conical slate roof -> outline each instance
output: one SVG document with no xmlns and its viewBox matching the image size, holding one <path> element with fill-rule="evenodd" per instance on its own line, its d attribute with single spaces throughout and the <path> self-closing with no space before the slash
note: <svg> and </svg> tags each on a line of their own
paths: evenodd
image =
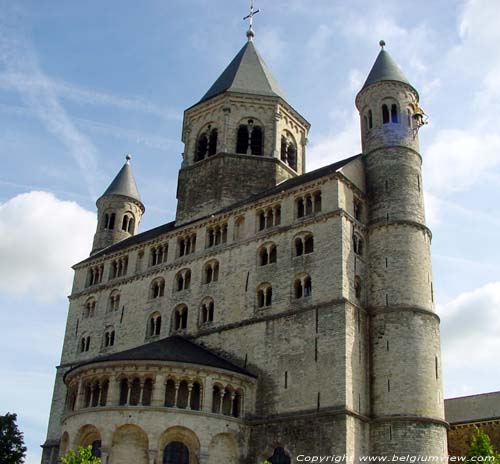
<svg viewBox="0 0 500 464">
<path fill-rule="evenodd" d="M 386 50 L 382 49 L 379 53 L 375 62 L 362 89 L 363 89 L 374 83 L 382 81 L 396 81 L 411 85 L 403 73 Z"/>
<path fill-rule="evenodd" d="M 228 91 L 255 95 L 274 96 L 280 97 L 287 100 L 283 92 L 272 75 L 269 69 L 256 49 L 253 41 L 249 40 L 232 61 L 200 101 L 201 102 L 205 101 L 222 93 Z"/>
<path fill-rule="evenodd" d="M 120 195 L 128 197 L 142 203 L 140 195 L 133 175 L 129 160 L 131 159 L 127 156 L 127 161 L 109 186 L 102 196 L 113 195 Z"/>
</svg>

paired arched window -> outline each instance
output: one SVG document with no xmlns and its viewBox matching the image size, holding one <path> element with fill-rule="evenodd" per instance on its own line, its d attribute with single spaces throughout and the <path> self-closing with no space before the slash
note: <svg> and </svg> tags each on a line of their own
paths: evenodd
<svg viewBox="0 0 500 464">
<path fill-rule="evenodd" d="M 150 299 L 154 299 L 159 298 L 164 296 L 165 286 L 165 280 L 162 278 L 157 278 L 151 283 L 150 290 Z"/>
<path fill-rule="evenodd" d="M 176 285 L 175 287 L 176 291 L 180 291 L 187 290 L 190 288 L 191 278 L 191 273 L 190 269 L 183 269 L 177 273 L 175 279 Z"/>
<path fill-rule="evenodd" d="M 113 346 L 115 342 L 115 331 L 111 329 L 109 329 L 105 332 L 104 337 L 103 344 L 105 348 Z"/>
<path fill-rule="evenodd" d="M 294 295 L 296 299 L 300 299 L 311 296 L 312 292 L 312 280 L 310 276 L 305 274 L 297 277 L 294 282 Z"/>
<path fill-rule="evenodd" d="M 89 268 L 88 270 L 86 286 L 88 287 L 102 283 L 104 271 L 104 265 L 102 264 L 100 265 L 94 266 Z"/>
<path fill-rule="evenodd" d="M 174 310 L 173 317 L 173 330 L 176 331 L 187 329 L 188 315 L 188 309 L 186 305 L 180 305 Z"/>
<path fill-rule="evenodd" d="M 132 214 L 128 213 L 123 216 L 122 225 L 122 230 L 127 232 L 133 235 L 135 220 Z"/>
<path fill-rule="evenodd" d="M 204 284 L 208 284 L 212 282 L 216 282 L 218 281 L 219 273 L 219 265 L 218 261 L 214 260 L 213 260 L 206 263 L 203 268 L 203 282 Z"/>
<path fill-rule="evenodd" d="M 272 286 L 270 283 L 263 283 L 258 286 L 257 291 L 257 307 L 260 308 L 268 307 L 272 305 L 272 299 L 273 295 Z"/>
<path fill-rule="evenodd" d="M 363 240 L 359 235 L 355 234 L 353 234 L 353 250 L 355 254 L 359 256 L 363 256 L 364 248 L 364 244 Z"/>
<path fill-rule="evenodd" d="M 94 317 L 96 309 L 96 300 L 92 297 L 86 301 L 84 308 L 84 312 L 83 316 L 86 318 Z"/>
<path fill-rule="evenodd" d="M 259 250 L 258 255 L 259 253 L 259 266 L 263 266 L 277 262 L 277 246 L 273 243 L 269 243 L 263 245 Z"/>
<path fill-rule="evenodd" d="M 90 336 L 83 336 L 80 341 L 79 349 L 80 353 L 87 352 L 89 351 L 90 347 Z"/>
<path fill-rule="evenodd" d="M 393 103 L 391 104 L 383 104 L 382 107 L 382 116 L 383 124 L 387 124 L 391 122 L 394 123 L 399 123 L 399 116 L 397 104 Z"/>
<path fill-rule="evenodd" d="M 117 290 L 113 290 L 110 295 L 109 297 L 108 306 L 108 312 L 113 312 L 119 310 L 120 302 L 120 292 Z"/>
<path fill-rule="evenodd" d="M 297 171 L 297 146 L 291 134 L 287 133 L 281 137 L 281 145 L 280 156 L 282 161 L 288 165 L 294 170 Z"/>
<path fill-rule="evenodd" d="M 217 151 L 218 132 L 217 128 L 213 128 L 209 125 L 206 131 L 202 132 L 198 138 L 196 146 L 195 158 L 194 159 L 195 162 L 200 161 L 208 157 L 215 155 Z"/>
<path fill-rule="evenodd" d="M 157 312 L 151 315 L 148 321 L 147 334 L 148 337 L 152 337 L 159 336 L 161 332 L 162 316 Z"/>
<path fill-rule="evenodd" d="M 297 236 L 294 241 L 294 246 L 295 256 L 300 256 L 314 252 L 314 238 L 312 234 L 308 233 L 303 235 Z"/>
<path fill-rule="evenodd" d="M 208 298 L 204 300 L 203 301 L 200 308 L 200 324 L 206 324 L 214 321 L 214 302 L 212 298 Z"/>
<path fill-rule="evenodd" d="M 116 214 L 111 212 L 106 212 L 104 215 L 102 225 L 103 223 L 103 229 L 112 230 L 114 229 L 115 225 L 116 218 Z"/>
<path fill-rule="evenodd" d="M 246 124 L 240 124 L 237 133 L 237 141 L 236 152 L 240 154 L 244 154 L 260 156 L 263 154 L 263 129 L 258 125 L 256 125 L 254 119 L 248 119 Z"/>
</svg>

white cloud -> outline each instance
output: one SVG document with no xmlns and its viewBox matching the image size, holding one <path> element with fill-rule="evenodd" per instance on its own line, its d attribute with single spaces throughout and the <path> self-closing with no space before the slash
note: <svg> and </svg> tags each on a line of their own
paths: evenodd
<svg viewBox="0 0 500 464">
<path fill-rule="evenodd" d="M 0 21 L 0 63 L 6 68 L 2 79 L 17 90 L 25 103 L 38 117 L 48 131 L 56 137 L 67 147 L 68 151 L 78 165 L 86 182 L 91 196 L 95 196 L 95 182 L 97 170 L 97 150 L 91 140 L 79 132 L 60 102 L 52 80 L 45 75 L 41 69 L 33 45 L 21 34 L 21 28 L 17 21 L 18 12 L 6 10 Z M 32 81 L 18 80 L 19 76 L 32 76 Z"/>
<path fill-rule="evenodd" d="M 477 393 L 481 391 L 497 389 L 500 381 L 500 372 L 498 368 L 498 354 L 500 350 L 500 318 L 498 318 L 498 309 L 500 305 L 500 282 L 494 282 L 470 292 L 464 293 L 448 303 L 437 308 L 442 319 L 441 323 L 444 378 L 448 387 L 447 396 L 469 393 Z"/>
<path fill-rule="evenodd" d="M 72 202 L 58 200 L 51 192 L 33 191 L 15 197 L 0 205 L 0 277 L 0 287 L 2 291 L 43 301 L 51 301 L 69 293 L 72 277 L 71 266 L 89 254 L 96 223 L 95 215 Z"/>
<path fill-rule="evenodd" d="M 351 115 L 345 114 L 332 115 L 332 119 L 341 120 L 346 121 L 345 125 L 341 126 L 339 130 L 317 140 L 309 149 L 307 155 L 307 170 L 310 171 L 334 162 L 354 155 L 360 153 L 360 137 L 359 116 L 355 110 Z"/>
<path fill-rule="evenodd" d="M 441 194 L 467 190 L 483 178 L 485 173 L 500 164 L 500 135 L 489 132 L 484 132 L 480 129 L 471 128 L 470 130 L 448 129 L 439 131 L 431 145 L 426 151 L 425 164 L 424 163 L 426 185 L 432 193 Z"/>
</svg>

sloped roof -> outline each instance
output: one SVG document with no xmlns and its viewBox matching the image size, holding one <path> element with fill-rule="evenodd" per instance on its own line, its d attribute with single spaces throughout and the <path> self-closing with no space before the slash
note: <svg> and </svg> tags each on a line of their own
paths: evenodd
<svg viewBox="0 0 500 464">
<path fill-rule="evenodd" d="M 253 41 L 248 41 L 202 98 L 199 103 L 207 100 L 227 91 L 246 94 L 270 96 L 276 96 L 286 100 L 285 95 L 272 75 L 269 69 L 255 47 Z"/>
<path fill-rule="evenodd" d="M 343 167 L 363 155 L 360 154 L 338 161 L 334 163 L 290 179 L 272 188 L 251 196 L 246 199 L 228 206 L 219 211 L 213 213 L 214 215 L 226 212 L 231 210 L 273 195 L 336 172 Z M 154 239 L 154 238 L 179 228 L 188 226 L 191 223 L 187 223 L 180 226 L 176 227 L 175 220 L 123 240 L 96 253 L 75 265 L 80 265 L 100 257 L 108 255 L 125 248 Z M 198 222 L 205 218 L 200 218 L 191 222 Z"/>
<path fill-rule="evenodd" d="M 379 53 L 371 70 L 362 88 L 363 89 L 374 83 L 382 81 L 395 81 L 404 83 L 411 86 L 409 81 L 387 51 L 383 49 Z"/>
<path fill-rule="evenodd" d="M 124 351 L 97 357 L 74 366 L 68 373 L 77 368 L 87 365 L 106 362 L 119 361 L 165 361 L 194 364 L 217 368 L 242 374 L 253 377 L 257 377 L 247 370 L 236 365 L 211 351 L 192 342 L 180 336 L 173 336 Z"/>
<path fill-rule="evenodd" d="M 140 196 L 132 171 L 128 158 L 127 161 L 118 173 L 107 189 L 102 196 L 113 195 L 120 195 L 128 197 L 142 203 Z"/>
</svg>

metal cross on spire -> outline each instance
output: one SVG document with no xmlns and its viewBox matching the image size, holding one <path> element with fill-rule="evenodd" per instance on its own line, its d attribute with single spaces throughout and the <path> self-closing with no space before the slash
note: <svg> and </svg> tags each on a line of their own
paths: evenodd
<svg viewBox="0 0 500 464">
<path fill-rule="evenodd" d="M 254 0 L 251 0 L 250 13 L 250 14 L 244 17 L 243 20 L 249 20 L 249 28 L 247 32 L 247 37 L 249 41 L 252 41 L 255 35 L 253 28 L 253 16 L 260 12 L 260 9 L 254 10 Z"/>
</svg>

